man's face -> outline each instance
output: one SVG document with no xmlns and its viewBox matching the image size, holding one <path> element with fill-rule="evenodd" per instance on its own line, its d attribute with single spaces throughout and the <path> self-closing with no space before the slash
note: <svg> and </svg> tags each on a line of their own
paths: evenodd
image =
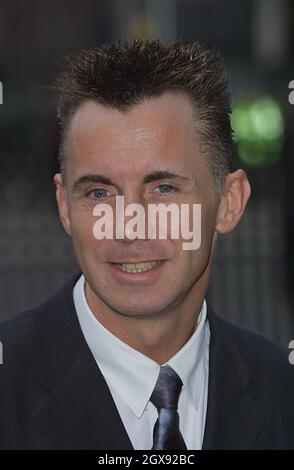
<svg viewBox="0 0 294 470">
<path fill-rule="evenodd" d="M 68 220 L 68 230 L 72 237 L 76 257 L 92 291 L 96 294 L 98 306 L 101 302 L 117 313 L 131 316 L 163 313 L 181 305 L 188 296 L 197 295 L 199 285 L 206 282 L 218 207 L 218 203 L 211 176 L 204 158 L 200 155 L 195 119 L 190 101 L 184 95 L 167 93 L 158 98 L 146 99 L 123 113 L 90 101 L 83 103 L 76 112 L 71 122 L 67 137 L 66 154 L 66 176 Z M 96 240 L 93 234 L 93 225 L 97 219 L 93 215 L 93 209 L 99 203 L 111 204 L 115 215 L 115 199 L 117 195 L 124 196 L 124 204 L 139 203 L 147 210 L 148 204 L 190 204 L 190 221 L 192 217 L 192 204 L 202 204 L 201 247 L 197 250 L 183 250 L 182 243 L 188 240 L 167 238 L 163 239 L 112 239 Z M 115 263 L 137 263 L 145 261 L 161 261 L 157 265 L 142 273 L 130 273 L 122 271 Z M 175 174 L 183 178 L 157 178 L 160 170 Z M 108 178 L 109 182 L 95 182 L 98 174 Z M 146 180 L 146 176 L 156 173 L 157 177 Z M 93 175 L 93 181 L 89 178 L 82 180 L 85 175 Z"/>
</svg>

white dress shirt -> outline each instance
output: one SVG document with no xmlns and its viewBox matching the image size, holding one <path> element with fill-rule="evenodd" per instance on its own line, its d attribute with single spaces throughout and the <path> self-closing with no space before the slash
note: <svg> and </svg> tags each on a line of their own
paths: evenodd
<svg viewBox="0 0 294 470">
<path fill-rule="evenodd" d="M 86 341 L 107 383 L 123 423 L 134 449 L 143 450 L 151 449 L 153 444 L 153 428 L 158 416 L 157 409 L 149 400 L 156 383 L 160 369 L 160 365 L 148 357 L 134 349 L 115 336 L 98 321 L 90 309 L 86 299 L 84 287 L 85 283 L 83 274 L 74 287 L 73 292 L 74 303 L 82 331 Z M 209 354 L 209 344 L 210 334 L 206 311 L 207 307 L 205 299 L 198 320 L 197 327 L 191 337 L 179 351 L 166 363 L 176 371 L 182 381 L 183 385 L 179 399 L 178 410 L 180 418 L 180 429 L 188 450 L 198 450 L 202 448 L 207 406 Z"/>
</svg>

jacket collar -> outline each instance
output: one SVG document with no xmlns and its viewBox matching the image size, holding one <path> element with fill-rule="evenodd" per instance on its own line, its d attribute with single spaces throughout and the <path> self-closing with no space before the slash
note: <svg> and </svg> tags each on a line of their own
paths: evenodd
<svg viewBox="0 0 294 470">
<path fill-rule="evenodd" d="M 214 313 L 208 305 L 208 318 L 211 332 L 210 347 L 208 400 L 206 421 L 203 444 L 203 449 L 251 449 L 261 428 L 264 421 L 264 415 L 255 402 L 247 392 L 251 377 L 251 372 L 239 348 L 236 340 L 231 333 L 232 325 Z"/>
</svg>

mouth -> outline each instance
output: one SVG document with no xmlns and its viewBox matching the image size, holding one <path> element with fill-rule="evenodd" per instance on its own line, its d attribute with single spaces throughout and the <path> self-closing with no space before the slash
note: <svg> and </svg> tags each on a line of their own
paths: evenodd
<svg viewBox="0 0 294 470">
<path fill-rule="evenodd" d="M 163 262 L 163 260 L 154 260 L 156 261 L 151 261 L 135 263 L 111 263 L 114 265 L 119 269 L 122 271 L 129 273 L 133 273 L 134 274 L 149 271 L 159 264 Z"/>
</svg>

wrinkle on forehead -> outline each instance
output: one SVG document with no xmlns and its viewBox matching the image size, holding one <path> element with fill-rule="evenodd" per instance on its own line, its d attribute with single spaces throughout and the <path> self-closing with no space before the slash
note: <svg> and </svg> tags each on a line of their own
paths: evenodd
<svg viewBox="0 0 294 470">
<path fill-rule="evenodd" d="M 110 131 L 110 135 L 109 148 L 112 150 L 121 150 L 130 148 L 135 149 L 149 148 L 154 146 L 158 144 L 160 136 L 160 132 L 154 129 L 146 127 L 141 127 L 143 128 L 130 129 L 126 131 L 117 130 L 113 129 Z"/>
<path fill-rule="evenodd" d="M 106 107 L 93 101 L 87 101 L 79 107 L 72 119 L 67 140 L 67 153 L 71 155 L 70 161 L 75 161 L 74 167 L 87 167 L 92 170 L 99 161 L 99 165 L 107 162 L 108 169 L 118 166 L 128 172 L 137 168 L 156 162 L 163 165 L 183 164 L 184 160 L 190 166 L 189 160 L 194 159 L 193 155 L 197 149 L 197 133 L 195 129 L 195 118 L 194 109 L 189 99 L 180 95 L 167 94 L 160 97 L 147 99 L 135 105 L 127 111 L 123 112 L 114 108 Z M 190 155 L 187 159 L 184 155 Z"/>
</svg>

